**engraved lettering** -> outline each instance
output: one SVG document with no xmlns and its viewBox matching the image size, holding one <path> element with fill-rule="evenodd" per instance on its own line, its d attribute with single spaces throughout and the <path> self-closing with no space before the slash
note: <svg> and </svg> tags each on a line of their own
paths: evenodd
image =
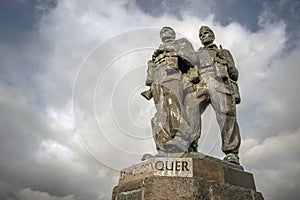
<svg viewBox="0 0 300 200">
<path fill-rule="evenodd" d="M 145 172 L 145 165 L 141 165 L 139 170 L 141 175 L 142 174 Z"/>
<path fill-rule="evenodd" d="M 186 168 L 186 171 L 189 171 L 188 166 L 188 162 L 186 161 L 182 161 L 182 171 L 185 171 Z"/>
<path fill-rule="evenodd" d="M 134 177 L 136 174 L 136 167 L 134 167 L 132 173 Z"/>
<path fill-rule="evenodd" d="M 171 161 L 171 166 L 172 167 L 168 168 L 168 161 L 166 161 L 166 170 L 172 170 L 173 172 L 174 168 L 174 163 L 175 162 Z"/>
<path fill-rule="evenodd" d="M 182 161 L 176 161 L 175 169 L 176 171 L 180 171 L 180 162 Z"/>
<path fill-rule="evenodd" d="M 155 169 L 162 171 L 164 170 L 164 162 L 162 161 L 157 161 L 155 164 Z"/>
<path fill-rule="evenodd" d="M 146 172 L 150 171 L 150 168 L 148 164 L 146 165 L 145 166 L 145 172 Z"/>
</svg>

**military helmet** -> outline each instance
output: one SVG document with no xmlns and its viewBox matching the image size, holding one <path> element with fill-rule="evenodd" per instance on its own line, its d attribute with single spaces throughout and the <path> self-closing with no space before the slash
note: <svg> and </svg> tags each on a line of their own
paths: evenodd
<svg viewBox="0 0 300 200">
<path fill-rule="evenodd" d="M 175 32 L 174 29 L 168 26 L 164 26 L 166 27 L 162 27 L 161 31 L 160 31 L 161 33 L 164 29 L 168 29 L 173 31 L 174 32 Z"/>
<path fill-rule="evenodd" d="M 166 29 L 168 29 L 172 31 L 175 36 L 176 34 L 173 28 L 166 26 L 162 28 L 160 32 L 160 34 Z"/>
<path fill-rule="evenodd" d="M 213 36 L 215 38 L 214 32 L 207 26 L 201 26 L 201 28 L 199 30 L 199 36 L 202 32 L 206 31 L 210 32 Z"/>
<path fill-rule="evenodd" d="M 160 32 L 160 36 L 163 40 L 163 38 L 166 39 L 170 39 L 168 38 L 174 39 L 176 38 L 176 34 L 174 30 L 175 29 L 173 29 L 170 27 L 166 27 L 168 26 L 164 27 L 163 27 Z M 166 32 L 165 31 L 165 30 L 171 30 Z"/>
</svg>

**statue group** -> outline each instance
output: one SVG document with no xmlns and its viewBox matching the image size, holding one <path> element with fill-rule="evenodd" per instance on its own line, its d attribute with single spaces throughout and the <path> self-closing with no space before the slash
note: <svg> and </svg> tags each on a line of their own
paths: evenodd
<svg viewBox="0 0 300 200">
<path fill-rule="evenodd" d="M 236 117 L 236 105 L 240 103 L 240 97 L 237 83 L 238 77 L 238 71 L 235 66 L 233 58 L 230 52 L 220 46 L 219 48 L 214 44 L 215 34 L 208 26 L 202 26 L 199 31 L 199 37 L 203 47 L 200 47 L 198 51 L 194 51 L 192 44 L 186 38 L 176 39 L 176 32 L 171 27 L 163 27 L 160 32 L 160 36 L 162 43 L 154 52 L 151 60 L 148 61 L 146 84 L 150 89 L 141 93 L 145 98 L 149 100 L 153 98 L 156 108 L 156 112 L 151 121 L 153 135 L 158 154 L 154 156 L 165 156 L 175 153 L 198 153 L 198 141 L 201 135 L 201 116 L 209 105 L 213 106 L 220 129 L 222 141 L 222 150 L 225 154 L 224 160 L 239 165 L 239 149 L 241 141 L 239 130 Z M 142 159 L 145 160 L 153 156 L 149 154 L 145 154 Z"/>
</svg>

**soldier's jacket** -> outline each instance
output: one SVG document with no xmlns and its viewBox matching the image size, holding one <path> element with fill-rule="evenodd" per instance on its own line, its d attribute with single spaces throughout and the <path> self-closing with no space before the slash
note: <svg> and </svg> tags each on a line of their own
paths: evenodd
<svg viewBox="0 0 300 200">
<path fill-rule="evenodd" d="M 181 80 L 181 74 L 187 72 L 192 66 L 196 65 L 197 59 L 196 55 L 190 42 L 186 38 L 182 38 L 177 40 L 161 44 L 159 47 L 154 53 L 151 60 L 148 61 L 148 66 L 146 82 L 145 85 L 150 86 L 156 78 L 156 76 L 162 78 L 162 80 L 155 80 L 164 82 L 176 79 Z"/>
<path fill-rule="evenodd" d="M 235 66 L 234 61 L 231 54 L 228 50 L 224 49 L 218 49 L 214 43 L 204 48 L 201 48 L 197 51 L 199 60 L 198 67 L 200 78 L 201 79 L 202 74 L 209 74 L 214 77 L 215 80 L 213 84 L 215 90 L 222 93 L 231 94 L 235 96 L 236 102 L 237 104 L 240 103 L 240 98 L 238 86 L 236 82 L 238 79 L 238 71 Z"/>
</svg>

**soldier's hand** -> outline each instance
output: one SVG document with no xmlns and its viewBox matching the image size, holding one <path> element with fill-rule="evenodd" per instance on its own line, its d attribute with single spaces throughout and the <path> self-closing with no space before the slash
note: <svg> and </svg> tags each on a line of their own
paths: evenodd
<svg viewBox="0 0 300 200">
<path fill-rule="evenodd" d="M 199 82 L 199 72 L 197 66 L 193 66 L 195 67 L 191 67 L 188 71 L 187 73 L 187 77 L 188 77 L 190 81 L 194 83 Z"/>
<path fill-rule="evenodd" d="M 155 59 L 161 52 L 161 50 L 160 49 L 156 49 L 153 53 L 152 58 Z"/>
<path fill-rule="evenodd" d="M 227 53 L 224 49 L 221 49 L 221 50 L 217 52 L 217 57 L 219 57 L 221 59 L 227 60 L 227 56 L 228 58 Z"/>
<path fill-rule="evenodd" d="M 165 44 L 161 44 L 159 48 L 161 51 L 170 51 L 168 52 L 176 51 L 176 49 L 174 45 Z"/>
</svg>

